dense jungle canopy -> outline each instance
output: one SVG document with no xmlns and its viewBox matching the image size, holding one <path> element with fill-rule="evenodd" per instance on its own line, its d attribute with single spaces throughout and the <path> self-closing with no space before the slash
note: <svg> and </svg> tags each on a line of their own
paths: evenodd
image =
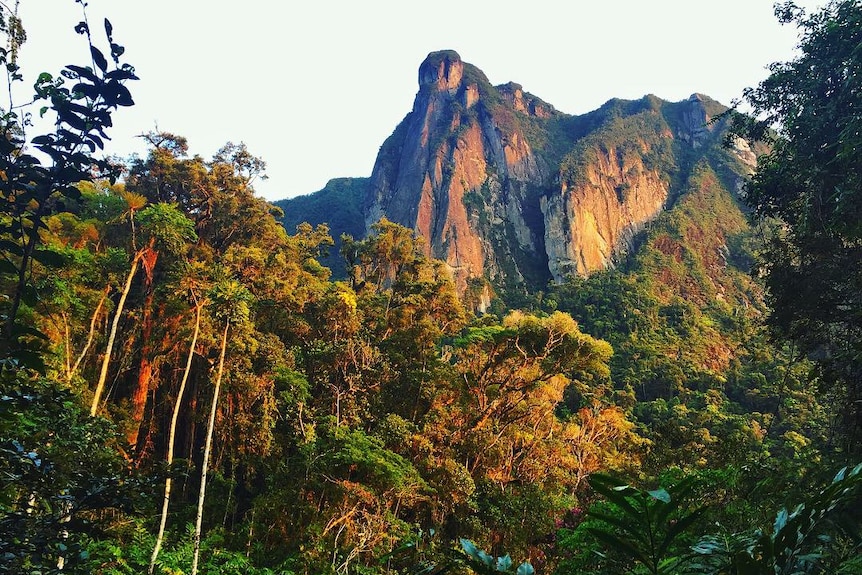
<svg viewBox="0 0 862 575">
<path fill-rule="evenodd" d="M 515 294 L 500 288 L 490 308 L 481 314 L 443 261 L 432 259 L 416 232 L 382 218 L 364 236 L 333 238 L 326 224 L 283 227 L 284 212 L 253 192 L 267 165 L 242 144 L 228 143 L 210 159 L 189 155 L 185 137 L 165 132 L 146 133 L 150 153 L 127 161 L 101 158 L 105 138 L 133 101 L 137 76 L 109 20 L 72 22 L 93 58 L 37 77 L 32 102 L 3 104 L 0 143 L 0 573 L 192 574 L 603 573 L 861 573 L 862 383 L 862 2 L 833 0 L 815 14 L 782 4 L 775 15 L 801 32 L 798 58 L 771 66 L 769 78 L 743 95 L 750 113 L 725 112 L 728 146 L 745 140 L 758 155 L 758 167 L 737 195 L 725 192 L 720 150 L 694 164 L 675 204 L 639 233 L 636 248 L 612 268 Z M 26 26 L 6 3 L 0 3 L 6 46 L 0 54 L 11 87 L 24 81 L 16 55 L 26 48 Z M 621 116 L 593 139 L 643 138 L 644 115 L 627 124 Z M 602 112 L 611 117 L 627 106 L 657 114 L 658 103 L 615 103 Z M 53 118 L 52 130 L 35 135 L 28 113 Z M 339 258 L 337 279 L 321 262 Z M 653 160 L 662 163 L 666 150 L 655 144 Z"/>
</svg>

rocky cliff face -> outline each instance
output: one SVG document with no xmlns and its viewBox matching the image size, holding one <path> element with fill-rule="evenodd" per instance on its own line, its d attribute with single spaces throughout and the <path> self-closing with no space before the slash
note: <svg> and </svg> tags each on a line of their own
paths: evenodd
<svg viewBox="0 0 862 575">
<path fill-rule="evenodd" d="M 542 197 L 541 208 L 544 218 L 545 242 L 549 263 L 549 270 L 555 281 L 561 281 L 569 274 L 585 275 L 612 265 L 615 256 L 629 248 L 636 233 L 662 210 L 668 200 L 669 186 L 657 169 L 646 169 L 641 153 L 625 153 L 614 147 L 597 150 L 594 159 L 584 167 L 581 181 L 571 186 L 564 181 L 558 192 Z M 639 142 L 642 152 L 646 144 Z"/>
<path fill-rule="evenodd" d="M 425 238 L 429 255 L 445 260 L 451 268 L 459 289 L 464 290 L 471 279 L 487 277 L 493 281 L 511 276 L 522 278 L 525 272 L 515 262 L 525 258 L 545 258 L 542 248 L 543 235 L 538 222 L 528 221 L 535 209 L 529 206 L 528 184 L 541 185 L 548 181 L 551 172 L 545 162 L 534 154 L 526 138 L 511 126 L 501 125 L 500 119 L 514 113 L 550 116 L 552 108 L 525 97 L 520 88 L 506 92 L 509 102 L 491 85 L 480 70 L 463 62 L 454 51 L 431 53 L 419 68 L 419 90 L 412 111 L 383 146 L 373 171 L 365 209 L 367 227 L 383 217 L 412 228 Z"/>
<path fill-rule="evenodd" d="M 632 246 L 637 233 L 661 212 L 675 202 L 696 160 L 711 157 L 731 180 L 745 171 L 751 151 L 719 152 L 721 126 L 708 121 L 726 108 L 698 93 L 683 102 L 669 103 L 650 95 L 638 101 L 611 100 L 597 111 L 581 116 L 567 116 L 512 82 L 494 88 L 479 69 L 465 62 L 454 51 L 432 52 L 418 69 L 419 88 L 412 110 L 381 148 L 362 202 L 366 231 L 382 217 L 411 228 L 425 239 L 428 254 L 446 261 L 461 292 L 480 289 L 479 310 L 488 303 L 492 287 L 507 292 L 540 289 L 550 280 L 561 281 L 569 274 L 585 275 L 611 265 Z"/>
</svg>

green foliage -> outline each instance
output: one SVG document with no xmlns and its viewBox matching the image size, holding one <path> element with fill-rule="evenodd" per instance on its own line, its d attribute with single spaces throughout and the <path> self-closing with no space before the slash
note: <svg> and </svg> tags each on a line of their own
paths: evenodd
<svg viewBox="0 0 862 575">
<path fill-rule="evenodd" d="M 850 542 L 849 556 L 854 557 L 862 547 L 859 531 L 858 505 L 862 499 L 862 463 L 852 468 L 844 468 L 837 473 L 830 485 L 809 497 L 790 511 L 782 509 L 777 513 L 770 529 L 723 536 L 709 536 L 702 539 L 692 550 L 700 556 L 693 566 L 701 572 L 730 572 L 742 575 L 788 575 L 796 573 L 822 572 L 826 565 L 834 564 L 839 534 L 848 537 Z M 841 568 L 850 569 L 850 561 Z"/>
<path fill-rule="evenodd" d="M 596 111 L 579 119 L 580 129 L 586 131 L 560 162 L 560 173 L 563 182 L 569 187 L 588 184 L 590 170 L 596 170 L 597 161 L 601 158 L 619 167 L 625 177 L 637 176 L 640 171 L 654 172 L 669 186 L 672 195 L 678 194 L 684 186 L 694 151 L 690 147 L 674 139 L 673 134 L 680 132 L 685 133 L 691 129 L 680 110 L 688 106 L 688 102 L 669 104 L 653 96 L 647 96 L 641 100 L 635 101 L 612 100 Z M 618 196 L 625 196 L 624 186 L 618 186 Z"/>
<path fill-rule="evenodd" d="M 137 217 L 138 222 L 147 235 L 151 238 L 153 244 L 157 249 L 165 251 L 172 255 L 182 255 L 189 243 L 197 240 L 193 222 L 180 211 L 176 205 L 157 203 L 144 208 Z"/>
<path fill-rule="evenodd" d="M 862 495 L 862 464 L 852 468 L 842 468 L 827 487 L 810 494 L 790 511 L 786 507 L 780 510 L 768 528 L 753 528 L 750 521 L 741 531 L 731 532 L 719 523 L 703 522 L 709 511 L 704 507 L 695 507 L 702 496 L 697 493 L 695 478 L 690 476 L 676 482 L 670 488 L 647 491 L 634 488 L 611 476 L 596 474 L 591 479 L 591 486 L 608 500 L 594 505 L 587 514 L 589 519 L 561 541 L 563 546 L 581 545 L 581 564 L 591 544 L 582 534 L 590 534 L 607 547 L 607 552 L 597 553 L 602 559 L 599 565 L 592 565 L 600 572 L 628 567 L 631 573 L 670 573 L 709 574 L 728 573 L 747 575 L 838 572 L 853 568 L 860 548 L 858 504 Z M 571 560 L 561 572 L 576 564 Z M 720 534 L 709 533 L 718 529 Z"/>
<path fill-rule="evenodd" d="M 100 575 L 136 575 L 147 571 L 154 539 L 140 524 L 136 524 L 131 532 L 116 535 L 117 539 L 93 539 L 88 541 L 86 547 L 86 559 L 83 563 L 81 573 L 94 573 Z M 198 568 L 201 575 L 293 575 L 294 571 L 285 566 L 261 567 L 248 557 L 246 552 L 226 548 L 225 532 L 216 530 L 208 535 L 200 542 L 204 559 Z M 189 572 L 194 551 L 194 526 L 188 523 L 183 532 L 175 534 L 169 546 L 162 551 L 157 560 L 154 573 L 158 575 L 175 575 Z"/>
<path fill-rule="evenodd" d="M 761 160 L 744 196 L 758 220 L 778 219 L 780 224 L 772 228 L 763 258 L 762 272 L 767 285 L 771 310 L 769 321 L 777 336 L 795 341 L 817 364 L 825 383 L 838 390 L 843 399 L 839 412 L 844 433 L 844 450 L 859 451 L 858 433 L 862 426 L 862 388 L 855 374 L 859 372 L 860 284 L 859 262 L 862 255 L 862 196 L 860 189 L 859 115 L 853 111 L 862 106 L 858 54 L 862 8 L 855 0 L 833 0 L 819 11 L 808 15 L 790 3 L 777 6 L 776 13 L 782 22 L 795 24 L 800 31 L 799 54 L 793 61 L 772 64 L 769 77 L 757 87 L 746 91 L 745 99 L 754 112 L 751 118 L 736 114 L 734 133 L 755 142 L 765 140 L 773 146 Z"/>
<path fill-rule="evenodd" d="M 614 477 L 601 474 L 593 474 L 590 479 L 590 486 L 614 505 L 611 511 L 605 512 L 592 509 L 587 514 L 607 525 L 586 527 L 587 531 L 629 562 L 637 562 L 648 574 L 675 574 L 689 557 L 678 555 L 681 537 L 704 513 L 705 507 L 691 508 L 690 497 L 694 489 L 693 478 L 685 479 L 669 487 L 646 491 L 635 488 Z"/>
<path fill-rule="evenodd" d="M 253 296 L 247 288 L 235 279 L 223 279 L 213 285 L 207 292 L 207 297 L 210 301 L 214 317 L 231 324 L 241 324 L 249 318 L 250 312 L 249 304 L 253 301 Z"/>
<path fill-rule="evenodd" d="M 651 95 L 637 101 L 612 100 L 595 113 L 570 118 L 525 93 L 526 114 L 505 102 L 519 86 L 492 87 L 478 69 L 464 65 L 465 82 L 476 84 L 483 98 L 468 110 L 456 101 L 446 113 L 460 117 L 457 129 L 443 120 L 428 136 L 451 148 L 473 122 L 494 122 L 504 141 L 518 134 L 567 186 L 590 180 L 584 169 L 605 160 L 634 176 L 648 170 L 671 187 L 668 209 L 633 240 L 633 252 L 610 270 L 535 294 L 524 288 L 547 280 L 546 263 L 521 246 L 511 221 L 499 226 L 488 215 L 505 196 L 523 201 L 528 228 L 539 229 L 546 183 L 529 184 L 489 171 L 484 186 L 465 195 L 465 203 L 501 256 L 506 274 L 519 278 L 493 288 L 533 311 L 512 311 L 498 298 L 499 317 L 465 314 L 447 265 L 431 259 L 415 231 L 382 219 L 363 240 L 365 179 L 331 181 L 321 196 L 283 203 L 288 215 L 254 195 L 252 184 L 266 166 L 242 145 L 227 143 L 210 161 L 188 155 L 188 141 L 170 132 L 146 134 L 151 151 L 132 161 L 124 185 L 86 180 L 35 198 L 24 179 L 41 185 L 52 168 L 27 163 L 8 115 L 7 208 L 0 216 L 0 279 L 12 328 L 0 393 L 0 553 L 0 572 L 55 572 L 62 557 L 65 572 L 142 573 L 154 546 L 152 513 L 140 516 L 140 496 L 151 503 L 158 491 L 129 472 L 153 480 L 172 474 L 167 537 L 156 567 L 162 574 L 186 572 L 194 557 L 194 531 L 176 527 L 193 519 L 205 432 L 201 405 L 213 407 L 212 482 L 203 512 L 202 573 L 441 573 L 445 571 L 526 575 L 538 571 L 665 573 L 747 566 L 846 573 L 858 567 L 856 534 L 842 526 L 858 493 L 858 467 L 838 478 L 832 491 L 814 490 L 830 458 L 843 456 L 830 445 L 827 413 L 844 391 L 832 385 L 820 396 L 809 379 L 811 347 L 771 345 L 760 321 L 765 309 L 762 290 L 747 273 L 758 245 L 732 195 L 740 170 L 732 153 L 711 147 L 723 125 L 692 126 L 722 108 L 704 97 L 671 105 Z M 67 74 L 111 110 L 126 102 L 124 92 L 104 87 L 132 71 L 93 53 L 94 70 L 70 67 Z M 55 105 L 65 127 L 89 120 L 75 89 L 44 76 L 37 85 Z M 81 408 L 105 356 L 107 419 L 88 417 Z M 345 281 L 332 282 L 321 256 L 333 245 L 329 230 L 340 231 Z M 406 123 L 381 148 L 380 166 L 400 170 Z M 607 474 L 658 475 L 663 489 L 641 491 Z M 211 375 L 224 356 L 222 399 L 209 405 Z M 175 464 L 161 464 L 176 407 Z M 691 552 L 688 547 L 706 522 L 723 526 Z M 484 298 L 492 280 L 473 279 L 464 298 Z M 795 498 L 804 502 L 766 526 L 770 510 Z M 293 236 L 279 225 L 307 209 L 319 220 L 292 223 Z M 3 19 L 14 49 L 23 39 L 19 22 Z M 106 325 L 116 317 L 118 346 L 107 354 Z M 79 126 L 80 151 L 100 148 Z M 615 184 L 619 201 L 626 201 L 634 189 L 622 180 Z M 44 365 L 43 378 L 14 367 Z M 56 166 L 90 159 L 55 155 Z M 587 478 L 605 501 L 590 503 Z M 324 225 L 338 202 L 343 220 Z M 856 246 L 844 221 L 845 247 Z M 502 549 L 531 561 L 517 565 Z"/>
<path fill-rule="evenodd" d="M 429 533 L 419 531 L 418 536 L 407 540 L 394 550 L 383 557 L 381 563 L 386 562 L 388 567 L 405 565 L 400 572 L 412 575 L 438 575 L 455 570 L 466 570 L 477 575 L 495 575 L 499 574 L 520 575 L 533 575 L 536 571 L 528 561 L 516 566 L 509 555 L 494 557 L 478 547 L 473 541 L 465 538 L 459 538 L 455 548 L 440 548 L 435 538 L 436 532 L 432 529 Z"/>
<path fill-rule="evenodd" d="M 280 219 L 286 230 L 296 230 L 299 225 L 306 222 L 314 226 L 326 224 L 332 236 L 336 241 L 334 247 L 329 254 L 324 254 L 320 259 L 321 263 L 332 270 L 333 276 L 338 279 L 345 279 L 347 275 L 344 259 L 340 256 L 341 236 L 347 234 L 355 238 L 361 237 L 365 232 L 365 219 L 362 213 L 362 206 L 369 183 L 368 178 L 337 178 L 329 181 L 323 189 L 309 195 L 277 201 L 274 205 L 282 209 L 284 214 Z"/>
<path fill-rule="evenodd" d="M 137 79 L 131 66 L 119 61 L 125 49 L 114 41 L 112 24 L 104 20 L 104 32 L 110 48 L 111 66 L 103 53 L 94 43 L 86 20 L 75 27 L 76 32 L 85 36 L 92 60 L 92 66 L 67 65 L 56 79 L 46 71 L 40 74 L 34 85 L 33 103 L 46 100 L 40 114 L 51 113 L 55 118 L 54 131 L 25 140 L 25 127 L 29 122 L 27 113 L 19 116 L 12 98 L 12 83 L 23 80 L 17 62 L 17 52 L 26 37 L 16 12 L 4 5 L 0 9 L 2 31 L 9 39 L 10 49 L 0 51 L 0 62 L 8 72 L 10 110 L 0 110 L 0 170 L 3 174 L 0 191 L 3 200 L 0 212 L 0 235 L 3 257 L 0 267 L 0 278 L 7 296 L 0 303 L 0 360 L 3 368 L 27 367 L 43 370 L 44 366 L 38 358 L 38 334 L 18 316 L 23 307 L 33 306 L 37 299 L 30 282 L 30 272 L 34 263 L 56 268 L 57 261 L 52 252 L 41 248 L 41 234 L 47 219 L 62 202 L 79 198 L 80 193 L 75 184 L 99 177 L 116 178 L 116 169 L 107 160 L 94 158 L 93 152 L 104 147 L 105 130 L 112 126 L 112 115 L 118 108 L 134 105 L 125 82 Z M 48 157 L 43 161 L 28 152 L 31 147 Z"/>
<path fill-rule="evenodd" d="M 557 308 L 572 313 L 585 331 L 606 339 L 615 347 L 610 366 L 615 387 L 635 393 L 640 402 L 633 411 L 653 442 L 648 464 L 656 473 L 670 465 L 682 465 L 690 471 L 701 468 L 752 463 L 767 455 L 790 454 L 789 430 L 816 443 L 826 438 L 826 413 L 817 407 L 816 386 L 808 380 L 809 365 L 795 357 L 793 351 L 770 344 L 760 322 L 765 311 L 761 288 L 740 267 L 747 259 L 743 253 L 730 258 L 728 245 L 735 240 L 741 249 L 753 237 L 741 212 L 712 168 L 714 160 L 707 157 L 694 168 L 685 195 L 647 230 L 637 252 L 613 270 L 571 280 L 551 293 Z M 570 409 L 577 408 L 583 399 L 572 395 Z M 766 471 L 764 478 L 776 476 Z"/>
<path fill-rule="evenodd" d="M 91 417 L 82 409 L 80 399 L 56 383 L 40 378 L 29 378 L 20 372 L 14 374 L 4 373 L 0 379 L 0 530 L 5 534 L 0 540 L 0 573 L 53 573 L 61 556 L 72 573 L 88 557 L 83 541 L 99 531 L 99 513 L 109 510 L 133 513 L 151 492 L 152 486 L 144 479 L 135 477 L 115 449 L 118 438 L 114 427 L 104 419 Z"/>
<path fill-rule="evenodd" d="M 530 563 L 524 562 L 516 567 L 508 554 L 501 557 L 494 557 L 479 548 L 471 541 L 462 537 L 459 541 L 464 554 L 466 557 L 466 564 L 478 575 L 491 575 L 499 573 L 503 573 L 517 575 L 532 575 L 535 571 Z"/>
<path fill-rule="evenodd" d="M 416 497 L 426 488 L 422 479 L 410 463 L 400 456 L 384 448 L 382 442 L 378 439 L 367 435 L 361 430 L 352 430 L 338 426 L 332 427 L 324 425 L 318 428 L 319 441 L 315 448 L 321 451 L 321 467 L 336 476 L 361 483 L 382 495 L 391 490 L 396 497 Z"/>
</svg>

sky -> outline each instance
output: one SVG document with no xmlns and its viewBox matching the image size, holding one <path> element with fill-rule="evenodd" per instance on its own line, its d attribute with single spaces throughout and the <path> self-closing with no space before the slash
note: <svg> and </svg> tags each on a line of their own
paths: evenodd
<svg viewBox="0 0 862 575">
<path fill-rule="evenodd" d="M 650 93 L 677 102 L 698 91 L 728 105 L 768 75 L 768 63 L 792 59 L 799 31 L 776 21 L 771 0 L 537 0 L 428 0 L 418 3 L 407 0 L 241 0 L 88 0 L 87 15 L 97 43 L 103 42 L 101 23 L 106 16 L 113 24 L 115 41 L 126 47 L 125 60 L 134 66 L 141 80 L 129 84 L 136 106 L 116 112 L 108 151 L 114 155 L 147 154 L 140 134 L 157 129 L 187 137 L 191 152 L 209 159 L 225 142 L 246 143 L 249 151 L 267 161 L 268 180 L 255 182 L 256 192 L 271 201 L 317 191 L 331 178 L 370 176 L 379 146 L 411 109 L 418 86 L 416 70 L 430 51 L 455 49 L 464 61 L 480 67 L 494 85 L 514 81 L 563 112 L 582 115 L 612 98 L 636 99 Z M 19 60 L 29 87 L 41 71 L 57 72 L 65 65 L 87 63 L 86 45 L 72 30 L 81 17 L 80 5 L 72 0 L 21 0 L 19 12 L 28 36 Z M 823 1 L 797 0 L 797 4 L 810 10 L 824 5 Z"/>
</svg>

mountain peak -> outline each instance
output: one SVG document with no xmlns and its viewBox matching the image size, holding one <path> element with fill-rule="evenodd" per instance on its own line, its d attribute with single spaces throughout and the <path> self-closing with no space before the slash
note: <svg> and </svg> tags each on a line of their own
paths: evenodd
<svg viewBox="0 0 862 575">
<path fill-rule="evenodd" d="M 453 50 L 443 50 L 429 53 L 419 68 L 418 77 L 420 89 L 431 85 L 440 91 L 448 91 L 453 94 L 460 86 L 463 76 L 464 65 L 459 54 Z"/>
<path fill-rule="evenodd" d="M 636 245 L 635 237 L 686 191 L 698 160 L 708 161 L 714 153 L 721 125 L 710 120 L 727 109 L 699 92 L 680 102 L 670 103 L 650 94 L 637 101 L 612 99 L 598 110 L 579 116 L 566 115 L 512 81 L 494 87 L 479 68 L 463 60 L 454 49 L 430 52 L 418 68 L 419 89 L 410 112 L 381 147 L 371 178 L 337 196 L 330 189 L 328 205 L 348 204 L 353 207 L 347 220 L 354 236 L 363 222 L 367 234 L 381 216 L 412 229 L 423 238 L 426 254 L 445 261 L 459 291 L 477 311 L 486 309 L 495 290 L 512 295 L 564 280 L 568 274 L 586 275 L 615 264 Z M 744 168 L 733 164 L 729 172 L 743 174 Z"/>
</svg>

